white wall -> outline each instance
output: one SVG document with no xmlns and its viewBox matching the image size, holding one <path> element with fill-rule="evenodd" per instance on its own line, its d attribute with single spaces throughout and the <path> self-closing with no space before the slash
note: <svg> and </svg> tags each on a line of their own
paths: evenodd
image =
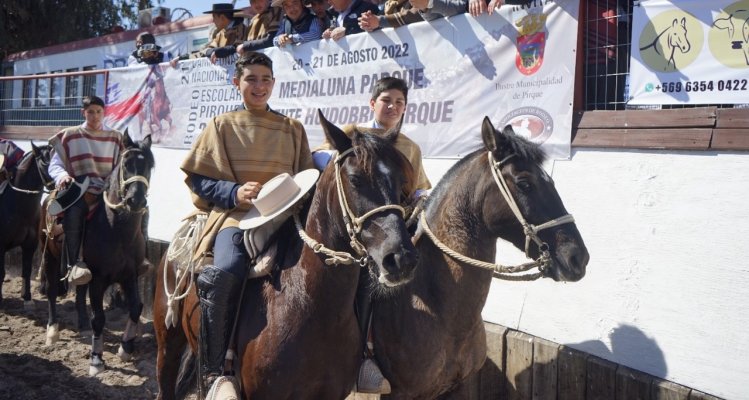
<svg viewBox="0 0 749 400">
<path fill-rule="evenodd" d="M 634 151 L 609 151 L 578 149 L 570 161 L 556 161 L 553 173 L 557 188 L 568 209 L 574 216 L 591 255 L 587 276 L 578 283 L 563 284 L 545 281 L 528 283 L 495 281 L 483 314 L 485 319 L 585 351 L 657 376 L 728 399 L 749 399 L 749 345 L 745 337 L 749 329 L 749 313 L 745 308 L 749 295 L 749 245 L 749 206 L 749 153 Z M 517 261 L 501 255 L 509 251 L 502 248 L 499 261 Z"/>
<path fill-rule="evenodd" d="M 702 391 L 729 399 L 749 399 L 749 342 L 745 337 L 749 330 L 749 312 L 744 308 L 749 296 L 749 171 L 749 153 L 703 152 L 627 151 L 576 149 L 570 161 L 555 161 L 552 175 L 569 212 L 573 214 L 591 255 L 587 276 L 577 283 L 495 281 L 483 314 L 486 320 L 524 331 Z M 151 217 L 149 231 L 153 238 L 169 241 L 179 225 L 179 220 L 191 210 L 189 195 L 178 167 L 187 151 L 154 148 L 157 164 L 149 195 Z M 434 185 L 455 160 L 427 159 L 423 164 Z M 501 244 L 497 259 L 502 264 L 524 261 L 521 252 Z"/>
</svg>

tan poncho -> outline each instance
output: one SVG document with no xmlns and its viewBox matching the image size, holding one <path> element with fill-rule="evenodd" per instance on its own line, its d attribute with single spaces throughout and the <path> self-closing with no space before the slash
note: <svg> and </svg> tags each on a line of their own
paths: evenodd
<svg viewBox="0 0 749 400">
<path fill-rule="evenodd" d="M 251 19 L 247 32 L 247 40 L 256 40 L 261 39 L 267 35 L 278 31 L 282 14 L 282 10 L 277 7 L 270 7 L 265 11 L 256 15 Z"/>
<path fill-rule="evenodd" d="M 305 129 L 300 122 L 272 111 L 260 110 L 241 110 L 223 114 L 212 119 L 200 135 L 180 168 L 188 175 L 186 182 L 190 188 L 190 174 L 197 174 L 219 180 L 224 180 L 238 183 L 255 182 L 264 183 L 281 173 L 294 174 L 302 170 L 314 168 Z M 193 203 L 201 210 L 210 213 L 194 256 L 197 261 L 211 253 L 216 236 L 221 229 L 237 226 L 247 210 L 246 206 L 225 210 L 211 205 L 193 193 Z"/>
<path fill-rule="evenodd" d="M 413 195 L 416 190 L 426 190 L 431 189 L 431 184 L 424 171 L 422 164 L 422 157 L 420 147 L 413 141 L 402 133 L 399 133 L 396 140 L 395 147 L 399 151 L 406 157 L 413 167 L 416 184 L 411 190 L 409 197 Z M 386 130 L 352 125 L 346 125 L 341 129 L 350 137 L 355 129 L 364 132 L 372 133 L 381 135 L 386 133 Z M 320 150 L 333 150 L 332 146 L 326 139 L 321 145 L 314 149 L 315 151 Z"/>
</svg>

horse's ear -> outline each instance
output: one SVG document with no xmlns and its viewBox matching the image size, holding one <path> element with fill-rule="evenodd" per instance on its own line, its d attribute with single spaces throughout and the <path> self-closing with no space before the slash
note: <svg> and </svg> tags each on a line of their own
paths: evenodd
<svg viewBox="0 0 749 400">
<path fill-rule="evenodd" d="M 489 117 L 485 115 L 482 125 L 482 139 L 484 143 L 486 150 L 494 152 L 497 148 L 497 144 L 495 136 L 497 133 Z"/>
<path fill-rule="evenodd" d="M 32 149 L 32 153 L 35 157 L 36 156 L 38 155 L 40 150 L 39 147 L 34 144 L 33 140 L 30 141 L 30 142 Z"/>
<path fill-rule="evenodd" d="M 123 135 L 123 145 L 128 148 L 133 147 L 134 144 L 130 136 L 129 137 L 128 129 L 126 129 Z"/>
<path fill-rule="evenodd" d="M 144 149 L 148 149 L 151 147 L 152 141 L 151 135 L 149 133 L 141 142 L 141 144 Z"/>
<path fill-rule="evenodd" d="M 318 109 L 318 114 L 320 121 L 322 127 L 328 141 L 330 143 L 334 146 L 336 150 L 340 153 L 352 147 L 352 140 L 339 128 L 327 120 L 320 109 Z"/>
</svg>

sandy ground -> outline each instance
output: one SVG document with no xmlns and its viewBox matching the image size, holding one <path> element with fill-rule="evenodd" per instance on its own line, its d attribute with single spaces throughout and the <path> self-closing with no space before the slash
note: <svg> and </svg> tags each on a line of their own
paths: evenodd
<svg viewBox="0 0 749 400">
<path fill-rule="evenodd" d="M 104 331 L 104 359 L 107 369 L 93 378 L 88 376 L 91 337 L 78 336 L 73 293 L 58 301 L 58 319 L 60 323 L 60 340 L 50 347 L 45 346 L 47 317 L 47 299 L 38 293 L 39 282 L 32 279 L 32 291 L 33 307 L 26 311 L 21 298 L 22 281 L 20 277 L 20 267 L 6 264 L 6 277 L 3 283 L 3 302 L 0 306 L 0 399 L 61 400 L 99 399 L 110 400 L 153 399 L 158 391 L 156 379 L 156 345 L 151 322 L 141 317 L 141 337 L 136 340 L 136 350 L 132 361 L 122 362 L 116 354 L 127 319 L 125 310 L 113 308 L 106 311 L 106 323 Z M 380 396 L 353 394 L 347 400 L 374 400 Z M 197 396 L 191 395 L 187 400 L 195 400 Z M 35 266 L 32 277 L 36 276 L 37 270 Z"/>
<path fill-rule="evenodd" d="M 21 284 L 20 271 L 11 266 L 6 272 L 6 278 L 3 284 L 3 302 L 0 306 L 0 399 L 153 399 L 157 391 L 155 375 L 156 346 L 151 322 L 141 319 L 143 336 L 136 340 L 135 358 L 128 362 L 122 362 L 116 354 L 127 317 L 126 313 L 118 308 L 106 311 L 106 323 L 104 334 L 106 371 L 94 377 L 88 377 L 89 355 L 91 344 L 91 336 L 82 337 L 76 332 L 74 298 L 72 294 L 58 301 L 58 317 L 60 321 L 60 341 L 46 348 L 45 341 L 47 314 L 47 300 L 38 293 L 39 283 L 32 280 L 32 295 L 34 306 L 29 310 L 25 310 L 21 298 Z"/>
</svg>

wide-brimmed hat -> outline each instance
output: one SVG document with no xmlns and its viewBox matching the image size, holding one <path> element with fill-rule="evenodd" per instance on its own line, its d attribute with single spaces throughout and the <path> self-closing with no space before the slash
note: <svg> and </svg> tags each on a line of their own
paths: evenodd
<svg viewBox="0 0 749 400">
<path fill-rule="evenodd" d="M 203 12 L 204 14 L 223 13 L 233 13 L 239 11 L 241 11 L 241 9 L 235 9 L 233 4 L 231 3 L 216 3 L 212 5 L 212 10 Z"/>
<path fill-rule="evenodd" d="M 78 178 L 72 182 L 65 188 L 59 191 L 54 199 L 50 201 L 48 208 L 48 214 L 55 216 L 61 213 L 75 203 L 86 191 L 89 185 L 89 177 L 87 176 L 82 178 Z"/>
<path fill-rule="evenodd" d="M 253 200 L 253 206 L 245 215 L 239 223 L 239 228 L 244 230 L 256 228 L 271 220 L 285 211 L 297 203 L 315 184 L 319 176 L 319 171 L 315 169 L 309 169 L 300 172 L 293 176 L 287 173 L 281 174 L 273 178 L 264 184 L 256 199 Z"/>
</svg>

